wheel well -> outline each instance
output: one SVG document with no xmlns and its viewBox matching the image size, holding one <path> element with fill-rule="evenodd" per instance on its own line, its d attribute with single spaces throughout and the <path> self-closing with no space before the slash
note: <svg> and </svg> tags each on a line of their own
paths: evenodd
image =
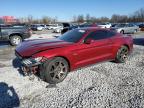
<svg viewBox="0 0 144 108">
<path fill-rule="evenodd" d="M 69 67 L 69 72 L 71 69 L 70 61 L 65 57 L 63 56 L 54 56 L 56 57 L 60 57 L 65 59 L 68 63 Z"/>
<path fill-rule="evenodd" d="M 128 49 L 129 51 L 129 46 L 125 44 L 122 46 L 126 46 Z"/>
<path fill-rule="evenodd" d="M 121 31 L 125 32 L 124 31 L 123 28 Z"/>
<path fill-rule="evenodd" d="M 16 36 L 14 35 L 19 36 L 23 39 L 21 34 L 17 33 L 13 33 L 15 34 L 10 34 L 9 39 L 13 36 Z"/>
</svg>

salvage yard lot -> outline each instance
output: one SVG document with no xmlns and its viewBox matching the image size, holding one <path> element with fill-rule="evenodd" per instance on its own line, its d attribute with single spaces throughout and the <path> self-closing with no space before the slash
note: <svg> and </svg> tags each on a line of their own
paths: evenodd
<svg viewBox="0 0 144 108">
<path fill-rule="evenodd" d="M 56 85 L 50 85 L 40 80 L 35 76 L 29 77 L 23 75 L 19 68 L 19 61 L 15 60 L 14 51 L 14 47 L 2 45 L 3 47 L 0 48 L 0 108 L 9 106 L 13 107 L 32 108 L 30 107 L 41 108 L 57 108 L 55 107 L 62 108 L 103 108 L 140 108 L 144 107 L 144 33 L 140 32 L 133 36 L 134 40 L 134 49 L 127 62 L 123 64 L 119 64 L 112 62 L 106 62 L 79 69 L 68 74 L 68 76 L 63 82 Z M 45 34 L 37 33 L 32 36 L 31 40 L 32 39 L 37 38 L 53 38 L 60 34 L 51 34 L 53 33 Z"/>
</svg>

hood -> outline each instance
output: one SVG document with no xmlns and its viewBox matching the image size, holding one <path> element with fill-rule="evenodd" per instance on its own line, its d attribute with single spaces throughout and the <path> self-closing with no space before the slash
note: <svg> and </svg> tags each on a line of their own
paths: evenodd
<svg viewBox="0 0 144 108">
<path fill-rule="evenodd" d="M 16 47 L 16 54 L 17 52 L 20 56 L 25 57 L 29 57 L 34 54 L 38 52 L 45 51 L 43 50 L 48 50 L 52 49 L 57 48 L 68 46 L 74 43 L 67 42 L 57 39 L 36 39 L 34 40 L 28 40 L 23 42 L 19 45 Z"/>
</svg>

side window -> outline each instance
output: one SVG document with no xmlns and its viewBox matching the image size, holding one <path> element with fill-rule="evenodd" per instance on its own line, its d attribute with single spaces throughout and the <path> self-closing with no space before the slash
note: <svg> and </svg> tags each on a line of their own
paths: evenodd
<svg viewBox="0 0 144 108">
<path fill-rule="evenodd" d="M 107 35 L 108 37 L 112 37 L 116 35 L 116 33 L 112 31 L 107 31 Z"/>
<path fill-rule="evenodd" d="M 107 33 L 107 31 L 103 30 L 100 30 L 92 32 L 84 39 L 86 40 L 90 38 L 94 39 L 95 40 L 105 39 L 108 38 Z"/>
<path fill-rule="evenodd" d="M 133 24 L 128 24 L 128 27 L 133 27 Z"/>
</svg>

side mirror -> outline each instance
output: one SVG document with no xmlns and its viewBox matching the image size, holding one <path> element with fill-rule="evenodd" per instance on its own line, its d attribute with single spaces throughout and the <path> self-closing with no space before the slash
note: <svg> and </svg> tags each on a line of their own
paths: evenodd
<svg viewBox="0 0 144 108">
<path fill-rule="evenodd" d="M 91 38 L 88 39 L 83 42 L 86 44 L 90 44 L 94 42 L 95 41 Z"/>
</svg>

